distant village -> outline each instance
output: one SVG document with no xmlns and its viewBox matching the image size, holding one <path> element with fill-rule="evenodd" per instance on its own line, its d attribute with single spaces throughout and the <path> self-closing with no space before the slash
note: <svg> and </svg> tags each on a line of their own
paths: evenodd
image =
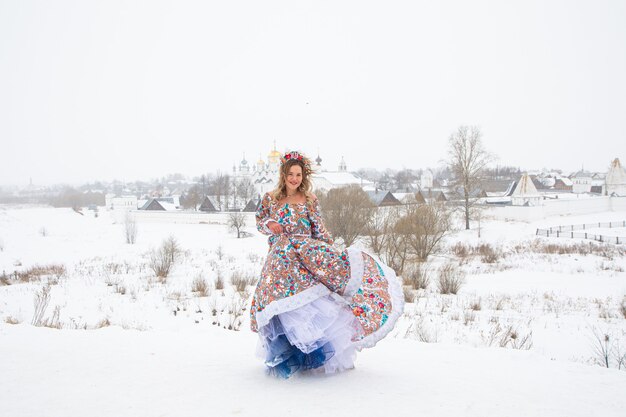
<svg viewBox="0 0 626 417">
<path fill-rule="evenodd" d="M 47 203 L 57 206 L 87 207 L 94 209 L 104 206 L 110 210 L 166 211 L 170 212 L 185 211 L 212 212 L 255 211 L 262 195 L 276 187 L 281 154 L 274 145 L 265 158 L 260 156 L 256 162 L 248 161 L 245 156 L 233 166 L 231 172 L 202 175 L 191 180 L 177 174 L 148 182 L 100 182 L 79 187 L 38 187 L 33 184 L 23 188 L 0 189 L 0 203 Z M 500 167 L 487 169 L 480 186 L 471 195 L 486 205 L 537 206 L 545 200 L 604 196 L 626 197 L 626 171 L 617 158 L 607 163 L 608 172 L 590 172 L 582 169 L 568 174 L 558 170 L 539 172 L 524 172 L 518 168 Z M 446 168 L 432 169 L 404 169 L 400 171 L 367 169 L 351 171 L 343 157 L 337 167 L 326 166 L 321 156 L 317 155 L 313 162 L 313 189 L 318 192 L 346 186 L 359 186 L 366 192 L 375 206 L 401 205 L 410 202 L 453 202 L 461 199 L 460 191 L 451 180 L 450 172 Z"/>
</svg>

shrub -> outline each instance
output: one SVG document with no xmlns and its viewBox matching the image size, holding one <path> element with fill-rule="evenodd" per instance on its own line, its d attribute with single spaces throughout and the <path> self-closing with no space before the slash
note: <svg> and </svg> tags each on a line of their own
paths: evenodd
<svg viewBox="0 0 626 417">
<path fill-rule="evenodd" d="M 238 270 L 235 270 L 232 274 L 230 279 L 231 283 L 235 288 L 237 292 L 241 293 L 245 292 L 246 289 L 249 284 L 250 286 L 250 279 L 244 276 L 242 272 Z"/>
<path fill-rule="evenodd" d="M 124 228 L 126 243 L 130 244 L 134 244 L 136 242 L 137 230 L 137 224 L 135 219 L 130 212 L 127 212 L 125 218 Z"/>
<path fill-rule="evenodd" d="M 201 276 L 197 276 L 192 283 L 192 291 L 197 293 L 201 296 L 209 296 L 210 294 L 210 287 L 207 283 L 205 279 L 204 280 Z"/>
<path fill-rule="evenodd" d="M 415 290 L 428 288 L 430 281 L 430 276 L 428 270 L 424 264 L 419 262 L 410 265 L 406 270 L 404 276 L 404 284 L 409 285 Z"/>
<path fill-rule="evenodd" d="M 454 263 L 449 262 L 440 267 L 438 274 L 438 289 L 441 294 L 457 294 L 461 287 L 464 281 L 464 275 Z"/>
<path fill-rule="evenodd" d="M 415 297 L 414 292 L 411 286 L 404 285 L 403 288 L 403 294 L 405 303 L 412 303 L 415 301 Z"/>
<path fill-rule="evenodd" d="M 215 289 L 218 290 L 223 290 L 224 288 L 224 279 L 222 273 L 223 272 L 219 269 L 218 268 L 215 284 Z"/>
<path fill-rule="evenodd" d="M 153 250 L 151 253 L 149 265 L 157 277 L 163 282 L 165 281 L 179 256 L 180 256 L 181 250 L 176 240 L 173 236 L 171 236 L 164 240 L 161 246 L 158 250 Z"/>
<path fill-rule="evenodd" d="M 497 262 L 500 257 L 502 256 L 501 252 L 488 243 L 483 243 L 478 246 L 477 251 L 480 255 L 481 259 L 484 263 L 493 263 Z"/>
<path fill-rule="evenodd" d="M 465 244 L 461 242 L 456 242 L 451 248 L 452 253 L 456 256 L 461 259 L 463 259 L 467 258 L 470 254 L 470 249 L 467 244 Z"/>
<path fill-rule="evenodd" d="M 44 316 L 50 300 L 50 285 L 44 285 L 40 290 L 35 293 L 34 302 L 34 307 L 35 307 L 32 319 L 31 324 L 35 326 L 42 326 Z"/>
</svg>

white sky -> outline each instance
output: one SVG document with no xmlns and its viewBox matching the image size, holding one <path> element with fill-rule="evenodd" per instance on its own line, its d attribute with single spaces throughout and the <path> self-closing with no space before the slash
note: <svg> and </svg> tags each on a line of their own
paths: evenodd
<svg viewBox="0 0 626 417">
<path fill-rule="evenodd" d="M 437 165 L 446 156 L 448 136 L 462 123 L 481 126 L 486 147 L 499 156 L 498 164 L 531 168 L 554 167 L 573 169 L 606 170 L 613 157 L 626 157 L 626 1 L 372 1 L 100 1 L 60 1 L 0 0 L 0 184 L 50 183 L 116 179 L 147 179 L 176 171 L 191 175 L 231 169 L 244 152 L 251 163 L 267 155 L 275 139 L 279 150 L 300 149 L 315 158 L 318 151 L 331 169 L 344 155 L 349 168 L 418 168 Z"/>
</svg>

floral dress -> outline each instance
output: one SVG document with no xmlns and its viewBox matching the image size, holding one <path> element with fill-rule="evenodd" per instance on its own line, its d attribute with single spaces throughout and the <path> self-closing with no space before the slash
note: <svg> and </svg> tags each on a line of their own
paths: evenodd
<svg viewBox="0 0 626 417">
<path fill-rule="evenodd" d="M 350 247 L 343 251 L 333 247 L 333 238 L 324 226 L 318 202 L 279 204 L 268 192 L 261 201 L 256 213 L 257 229 L 268 236 L 269 249 L 251 304 L 251 330 L 260 334 L 259 353 L 271 373 L 287 377 L 300 370 L 316 369 L 330 373 L 352 368 L 357 350 L 373 346 L 392 329 L 403 308 L 403 299 L 401 289 L 393 270 L 362 250 Z M 276 235 L 267 226 L 273 220 L 282 226 L 284 233 Z"/>
</svg>

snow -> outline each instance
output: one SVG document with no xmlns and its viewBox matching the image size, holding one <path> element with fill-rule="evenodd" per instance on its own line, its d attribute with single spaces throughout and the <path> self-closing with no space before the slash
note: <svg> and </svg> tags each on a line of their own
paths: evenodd
<svg viewBox="0 0 626 417">
<path fill-rule="evenodd" d="M 609 335 L 613 353 L 626 352 L 626 320 L 620 309 L 626 299 L 626 260 L 622 248 L 604 244 L 592 255 L 541 253 L 542 244 L 589 245 L 588 240 L 535 237 L 537 227 L 626 220 L 626 212 L 608 212 L 577 216 L 557 216 L 533 222 L 498 221 L 484 215 L 478 238 L 476 230 L 457 230 L 445 239 L 444 250 L 427 264 L 433 276 L 442 263 L 456 258 L 451 249 L 454 244 L 491 245 L 503 253 L 495 263 L 484 263 L 478 255 L 458 260 L 466 281 L 457 295 L 438 294 L 434 277 L 428 290 L 419 290 L 389 337 L 372 349 L 359 353 L 355 370 L 332 377 L 301 377 L 286 381 L 267 377 L 254 353 L 257 337 L 249 331 L 246 309 L 252 285 L 242 294 L 228 283 L 236 273 L 254 280 L 260 271 L 267 244 L 251 223 L 245 227 L 253 236 L 239 240 L 225 225 L 138 222 L 137 244 L 125 244 L 123 225 L 114 221 L 111 213 L 102 207 L 97 218 L 91 210 L 81 215 L 69 209 L 32 206 L 0 206 L 0 272 L 11 276 L 35 265 L 64 264 L 67 273 L 0 287 L 0 416 L 81 416 L 310 415 L 371 414 L 449 416 L 619 416 L 626 410 L 626 372 L 611 358 L 610 369 L 598 366 L 595 335 Z M 174 236 L 183 252 L 172 273 L 163 283 L 149 269 L 150 254 L 168 236 Z M 45 317 L 51 319 L 55 308 L 59 309 L 59 329 L 32 326 L 33 298 L 49 282 L 51 298 Z M 219 274 L 227 283 L 225 290 L 210 289 L 206 295 L 192 292 L 195 279 L 214 284 Z M 500 341 L 508 328 L 533 342 L 518 350 Z"/>
<path fill-rule="evenodd" d="M 234 415 L 251 416 L 388 415 L 399 416 L 560 416 L 569 417 L 597 415 L 620 416 L 626 406 L 626 379 L 623 372 L 565 362 L 552 361 L 534 353 L 493 348 L 479 349 L 441 344 L 429 344 L 397 339 L 382 342 L 373 350 L 361 352 L 356 369 L 333 377 L 302 377 L 289 380 L 280 380 L 264 375 L 261 365 L 250 352 L 256 338 L 246 332 L 234 333 L 211 328 L 193 331 L 141 332 L 114 327 L 93 331 L 61 331 L 17 325 L 2 329 L 0 372 L 3 376 L 0 414 L 13 417 L 40 416 L 180 416 Z"/>
</svg>

